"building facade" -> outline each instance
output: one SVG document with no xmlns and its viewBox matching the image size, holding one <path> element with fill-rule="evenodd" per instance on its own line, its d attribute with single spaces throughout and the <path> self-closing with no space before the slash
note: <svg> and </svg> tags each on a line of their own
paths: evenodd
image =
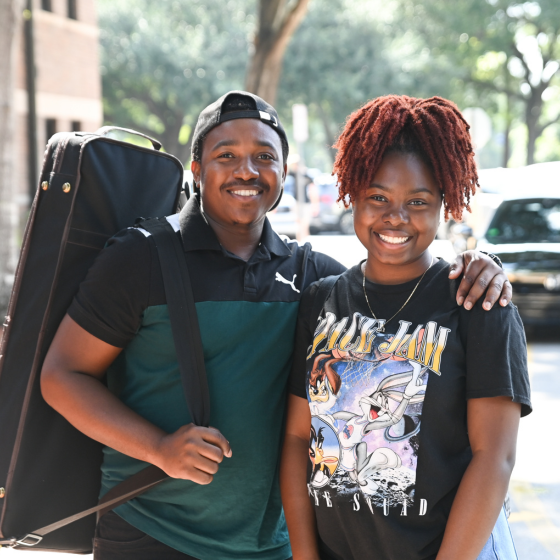
<svg viewBox="0 0 560 560">
<path fill-rule="evenodd" d="M 38 171 L 40 172 L 45 147 L 48 140 L 54 133 L 64 131 L 94 131 L 101 126 L 103 118 L 98 38 L 99 34 L 96 17 L 95 0 L 32 0 L 32 10 L 34 43 Z M 17 117 L 16 132 L 17 157 L 16 174 L 19 186 L 18 202 L 21 210 L 20 214 L 23 222 L 31 202 L 29 173 L 28 120 L 28 99 L 24 32 L 20 36 L 19 60 L 17 66 L 15 101 Z"/>
</svg>

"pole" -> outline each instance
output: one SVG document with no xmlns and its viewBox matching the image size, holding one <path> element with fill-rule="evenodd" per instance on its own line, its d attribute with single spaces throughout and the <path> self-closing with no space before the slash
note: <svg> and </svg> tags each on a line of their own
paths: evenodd
<svg viewBox="0 0 560 560">
<path fill-rule="evenodd" d="M 34 42 L 33 23 L 32 0 L 27 0 L 24 12 L 24 32 L 25 46 L 26 78 L 28 106 L 28 186 L 30 206 L 35 194 L 38 181 L 38 164 L 37 135 L 36 97 Z"/>
<path fill-rule="evenodd" d="M 297 240 L 301 241 L 309 236 L 309 227 L 306 209 L 306 197 L 304 177 L 304 166 L 303 147 L 304 143 L 308 138 L 308 121 L 307 106 L 302 104 L 295 104 L 292 106 L 293 128 L 294 138 L 296 142 L 299 159 L 298 160 L 296 174 L 296 185 L 298 216 L 298 225 Z"/>
<path fill-rule="evenodd" d="M 299 242 L 309 236 L 309 227 L 306 209 L 306 188 L 304 175 L 303 142 L 297 142 L 297 149 L 299 157 L 297 164 L 296 180 L 297 192 L 298 222 L 298 227 L 297 238 Z"/>
</svg>

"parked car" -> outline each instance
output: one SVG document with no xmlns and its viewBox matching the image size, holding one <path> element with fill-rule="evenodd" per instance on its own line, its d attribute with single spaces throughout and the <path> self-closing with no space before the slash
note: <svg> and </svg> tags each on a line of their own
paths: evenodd
<svg viewBox="0 0 560 560">
<path fill-rule="evenodd" d="M 532 185 L 525 189 L 525 194 L 517 193 L 504 196 L 504 200 L 498 207 L 484 235 L 477 245 L 479 249 L 494 253 L 502 260 L 504 268 L 513 287 L 513 301 L 518 308 L 525 325 L 560 325 L 560 196 L 558 187 L 539 188 Z"/>
<path fill-rule="evenodd" d="M 291 238 L 295 238 L 298 230 L 298 226 L 297 203 L 294 197 L 290 194 L 284 192 L 281 200 L 277 208 L 267 214 L 269 220 L 274 231 L 281 235 L 286 235 Z"/>
<path fill-rule="evenodd" d="M 336 178 L 329 174 L 323 173 L 315 177 L 312 185 L 309 186 L 309 197 L 311 202 L 310 233 L 315 234 L 325 231 L 338 231 L 343 234 L 348 235 L 354 235 L 353 216 L 350 208 L 346 209 L 341 202 L 336 203 L 338 196 L 338 189 Z"/>
</svg>

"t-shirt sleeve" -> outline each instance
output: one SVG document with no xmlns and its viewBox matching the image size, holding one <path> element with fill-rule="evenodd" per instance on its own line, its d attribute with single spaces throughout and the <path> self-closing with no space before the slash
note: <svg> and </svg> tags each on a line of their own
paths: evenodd
<svg viewBox="0 0 560 560">
<path fill-rule="evenodd" d="M 341 274 L 346 271 L 346 267 L 335 259 L 321 252 L 313 252 L 313 261 L 317 275 L 317 280 L 328 276 Z"/>
<path fill-rule="evenodd" d="M 122 231 L 110 239 L 107 245 L 99 254 L 80 287 L 68 311 L 69 316 L 80 326 L 95 337 L 111 345 L 122 348 L 134 337 L 140 325 L 143 311 L 147 306 L 149 296 L 151 259 L 149 241 L 139 230 L 131 229 Z"/>
<path fill-rule="evenodd" d="M 466 399 L 505 396 L 511 397 L 513 401 L 521 404 L 521 416 L 531 413 L 530 388 L 527 363 L 527 347 L 523 325 L 516 307 L 511 303 L 505 307 L 497 306 L 489 311 L 483 311 L 481 299 L 470 312 L 461 308 L 461 315 L 463 342 L 466 348 Z"/>
<path fill-rule="evenodd" d="M 288 391 L 292 394 L 307 399 L 306 384 L 306 359 L 308 350 L 312 342 L 314 332 L 314 328 L 310 324 L 312 309 L 315 298 L 318 283 L 316 282 L 307 287 L 302 296 L 299 309 L 295 339 L 292 367 L 288 384 Z"/>
</svg>

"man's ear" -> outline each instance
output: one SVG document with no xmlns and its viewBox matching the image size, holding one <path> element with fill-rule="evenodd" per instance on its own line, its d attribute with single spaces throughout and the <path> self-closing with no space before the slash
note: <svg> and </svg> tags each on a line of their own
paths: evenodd
<svg viewBox="0 0 560 560">
<path fill-rule="evenodd" d="M 282 185 L 285 181 L 285 179 L 287 175 L 287 163 L 284 163 L 283 168 L 282 181 Z"/>
<path fill-rule="evenodd" d="M 200 162 L 192 160 L 191 165 L 191 173 L 192 171 L 194 181 L 198 184 L 200 180 L 200 173 L 201 167 Z"/>
</svg>

